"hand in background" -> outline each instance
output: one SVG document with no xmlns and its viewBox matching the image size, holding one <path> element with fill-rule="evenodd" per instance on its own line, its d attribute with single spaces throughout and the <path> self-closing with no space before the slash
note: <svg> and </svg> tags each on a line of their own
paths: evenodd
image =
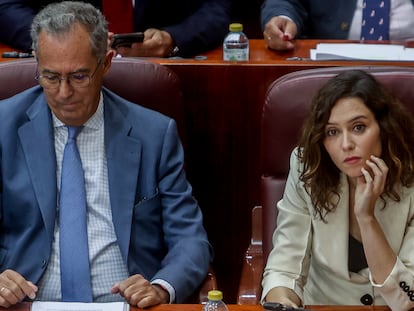
<svg viewBox="0 0 414 311">
<path fill-rule="evenodd" d="M 169 56 L 172 51 L 174 47 L 174 43 L 172 38 L 168 32 L 161 30 L 151 28 L 144 31 L 144 41 L 141 43 L 135 43 L 130 47 L 121 47 L 117 48 L 117 53 L 124 57 L 165 57 Z"/>
<path fill-rule="evenodd" d="M 285 306 L 296 308 L 300 305 L 301 305 L 301 301 L 298 295 L 292 290 L 288 288 L 279 286 L 281 287 L 276 287 L 270 290 L 266 296 L 265 301 L 268 302 L 276 302 L 281 304 Z"/>
<path fill-rule="evenodd" d="M 279 50 L 289 50 L 294 48 L 294 43 L 290 40 L 294 39 L 297 33 L 297 27 L 295 23 L 289 19 L 284 17 L 273 17 L 266 25 L 263 33 L 265 41 L 270 49 Z"/>
</svg>

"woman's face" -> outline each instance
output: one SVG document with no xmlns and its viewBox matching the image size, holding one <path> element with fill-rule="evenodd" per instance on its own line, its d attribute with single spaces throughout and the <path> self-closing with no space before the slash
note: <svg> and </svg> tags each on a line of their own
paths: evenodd
<svg viewBox="0 0 414 311">
<path fill-rule="evenodd" d="M 339 170 L 346 174 L 350 178 L 355 178 L 362 175 L 361 168 L 367 168 L 366 161 L 372 155 L 380 157 L 382 150 L 379 125 L 373 114 L 367 107 L 361 99 L 357 97 L 347 97 L 339 99 L 333 107 L 327 124 L 325 127 L 325 137 L 323 143 L 332 160 Z"/>
</svg>

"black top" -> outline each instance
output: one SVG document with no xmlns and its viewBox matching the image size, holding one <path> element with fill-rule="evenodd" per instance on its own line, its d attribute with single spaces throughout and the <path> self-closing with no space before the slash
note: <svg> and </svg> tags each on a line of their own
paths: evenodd
<svg viewBox="0 0 414 311">
<path fill-rule="evenodd" d="M 349 271 L 357 273 L 358 272 L 363 269 L 368 267 L 362 243 L 356 239 L 350 234 L 349 237 L 349 248 L 348 267 Z"/>
</svg>

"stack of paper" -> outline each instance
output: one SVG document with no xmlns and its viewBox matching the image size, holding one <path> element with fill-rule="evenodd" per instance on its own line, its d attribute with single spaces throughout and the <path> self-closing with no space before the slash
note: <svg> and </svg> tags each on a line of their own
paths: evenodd
<svg viewBox="0 0 414 311">
<path fill-rule="evenodd" d="M 66 302 L 60 302 L 38 301 L 34 301 L 31 306 L 31 311 L 129 311 L 129 304 L 122 302 L 98 303 L 88 303 Z"/>
<path fill-rule="evenodd" d="M 310 56 L 311 60 L 361 60 L 384 61 L 414 61 L 414 48 L 406 48 L 402 45 L 387 44 L 343 43 L 323 43 L 317 45 L 316 49 L 310 49 Z"/>
</svg>

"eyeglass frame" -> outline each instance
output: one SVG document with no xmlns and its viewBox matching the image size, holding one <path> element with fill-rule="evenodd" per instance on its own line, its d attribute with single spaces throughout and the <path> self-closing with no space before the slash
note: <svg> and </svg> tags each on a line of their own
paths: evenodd
<svg viewBox="0 0 414 311">
<path fill-rule="evenodd" d="M 66 80 L 68 84 L 72 87 L 77 88 L 85 88 L 89 86 L 98 69 L 101 64 L 102 66 L 102 59 L 100 59 L 97 63 L 96 67 L 92 74 L 77 73 L 75 72 L 67 74 L 66 77 L 62 77 L 58 74 L 54 75 L 57 77 L 57 82 L 56 86 L 52 85 L 49 87 L 45 87 L 40 81 L 41 78 L 46 77 L 46 75 L 41 75 L 39 74 L 35 76 L 35 78 L 42 87 L 49 90 L 53 90 L 58 89 L 61 85 L 61 81 L 62 81 Z M 88 78 L 88 84 L 84 86 L 77 86 L 76 83 L 74 84 L 71 83 L 71 78 L 75 75 L 82 75 L 83 79 Z"/>
</svg>

